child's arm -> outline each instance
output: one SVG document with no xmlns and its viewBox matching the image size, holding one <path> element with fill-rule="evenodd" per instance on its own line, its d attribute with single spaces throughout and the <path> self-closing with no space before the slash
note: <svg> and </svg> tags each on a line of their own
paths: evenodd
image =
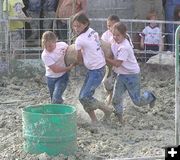
<svg viewBox="0 0 180 160">
<path fill-rule="evenodd" d="M 86 15 L 87 12 L 87 0 L 81 0 L 81 4 L 82 10 Z"/>
<path fill-rule="evenodd" d="M 61 67 L 55 64 L 48 66 L 54 73 L 66 72 L 72 69 L 75 65 L 73 64 L 68 65 L 70 66 L 65 67 Z"/>
<path fill-rule="evenodd" d="M 139 33 L 140 39 L 140 48 L 143 49 L 144 49 L 144 44 L 145 36 L 147 33 L 147 31 L 146 26 L 140 34 Z"/>
<path fill-rule="evenodd" d="M 141 37 L 140 42 L 140 48 L 143 49 L 144 49 L 144 37 Z"/>
<path fill-rule="evenodd" d="M 108 58 L 106 58 L 107 65 L 108 64 L 109 64 L 116 67 L 120 67 L 123 61 L 121 60 L 114 59 Z"/>
</svg>

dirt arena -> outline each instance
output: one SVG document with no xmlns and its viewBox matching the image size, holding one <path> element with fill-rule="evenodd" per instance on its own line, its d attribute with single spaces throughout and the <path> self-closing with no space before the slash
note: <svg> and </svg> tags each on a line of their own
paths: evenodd
<svg viewBox="0 0 180 160">
<path fill-rule="evenodd" d="M 73 105 L 77 108 L 78 123 L 77 132 L 77 137 L 78 151 L 76 155 L 67 157 L 61 155 L 54 157 L 50 157 L 45 154 L 35 155 L 31 155 L 23 151 L 22 146 L 23 142 L 22 133 L 22 118 L 21 109 L 25 106 L 45 103 L 49 103 L 49 95 L 46 84 L 42 83 L 43 81 L 38 75 L 33 78 L 24 79 L 14 76 L 8 79 L 7 77 L 3 76 L 0 80 L 0 137 L 1 141 L 0 146 L 0 159 L 3 160 L 90 160 L 113 159 L 118 159 L 134 157 L 159 156 L 164 155 L 164 149 L 161 147 L 174 144 L 174 101 L 175 97 L 174 86 L 175 81 L 174 74 L 174 67 L 144 64 L 140 66 L 142 74 L 141 76 L 142 84 L 141 82 L 142 89 L 153 90 L 157 96 L 157 101 L 155 107 L 151 109 L 147 106 L 141 107 L 135 107 L 129 98 L 128 93 L 125 102 L 126 109 L 125 107 L 124 115 L 125 125 L 123 126 L 118 123 L 116 118 L 112 113 L 110 122 L 105 123 L 101 120 L 103 115 L 101 111 L 97 111 L 98 119 L 100 119 L 101 124 L 97 127 L 92 127 L 90 124 L 90 120 L 78 100 L 78 95 L 84 79 L 84 76 L 77 73 L 76 77 L 73 71 L 70 77 L 70 81 L 64 95 L 65 103 Z M 97 98 L 103 101 L 105 100 L 106 94 L 102 85 L 97 90 L 95 94 Z"/>
</svg>

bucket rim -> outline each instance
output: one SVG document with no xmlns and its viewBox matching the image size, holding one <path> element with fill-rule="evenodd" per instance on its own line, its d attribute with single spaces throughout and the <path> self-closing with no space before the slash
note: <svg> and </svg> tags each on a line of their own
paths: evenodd
<svg viewBox="0 0 180 160">
<path fill-rule="evenodd" d="M 21 108 L 22 113 L 30 114 L 33 115 L 31 114 L 40 115 L 44 115 L 44 113 L 33 113 L 29 111 L 26 111 L 26 109 L 30 107 L 34 107 L 34 108 L 39 106 L 43 106 L 50 105 L 53 107 L 57 107 L 57 105 L 62 105 L 67 107 L 71 107 L 72 108 L 72 112 L 70 113 L 65 113 L 66 115 L 70 115 L 74 113 L 76 113 L 76 107 L 73 106 L 68 104 L 54 104 L 46 103 L 48 104 L 43 104 L 29 105 L 23 108 Z M 54 113 L 53 113 L 48 113 L 45 115 L 65 115 L 61 113 L 56 114 Z"/>
</svg>

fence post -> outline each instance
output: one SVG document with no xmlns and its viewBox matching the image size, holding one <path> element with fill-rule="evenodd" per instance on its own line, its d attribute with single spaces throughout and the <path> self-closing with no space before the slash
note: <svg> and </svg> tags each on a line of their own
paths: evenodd
<svg viewBox="0 0 180 160">
<path fill-rule="evenodd" d="M 179 37 L 180 29 L 180 25 L 179 25 L 176 30 L 175 35 L 175 141 L 176 145 L 179 145 L 179 118 L 180 112 L 179 114 L 180 109 L 179 106 L 180 100 L 179 95 L 180 97 L 180 88 L 179 84 L 180 86 L 179 79 Z"/>
<path fill-rule="evenodd" d="M 3 40 L 2 35 L 2 30 L 3 32 L 2 28 L 3 26 L 1 21 L 0 24 L 0 52 L 3 47 L 2 38 Z M 3 18 L 3 0 L 0 0 L 0 20 L 4 19 Z"/>
</svg>

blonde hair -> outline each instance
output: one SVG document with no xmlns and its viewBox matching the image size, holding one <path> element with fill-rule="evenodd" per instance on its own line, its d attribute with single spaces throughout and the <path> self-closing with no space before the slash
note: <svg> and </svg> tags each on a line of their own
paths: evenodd
<svg viewBox="0 0 180 160">
<path fill-rule="evenodd" d="M 45 44 L 48 42 L 53 42 L 54 44 L 57 40 L 57 38 L 54 32 L 50 31 L 47 31 L 43 33 L 41 41 L 41 45 L 43 49 L 45 48 Z"/>
</svg>

